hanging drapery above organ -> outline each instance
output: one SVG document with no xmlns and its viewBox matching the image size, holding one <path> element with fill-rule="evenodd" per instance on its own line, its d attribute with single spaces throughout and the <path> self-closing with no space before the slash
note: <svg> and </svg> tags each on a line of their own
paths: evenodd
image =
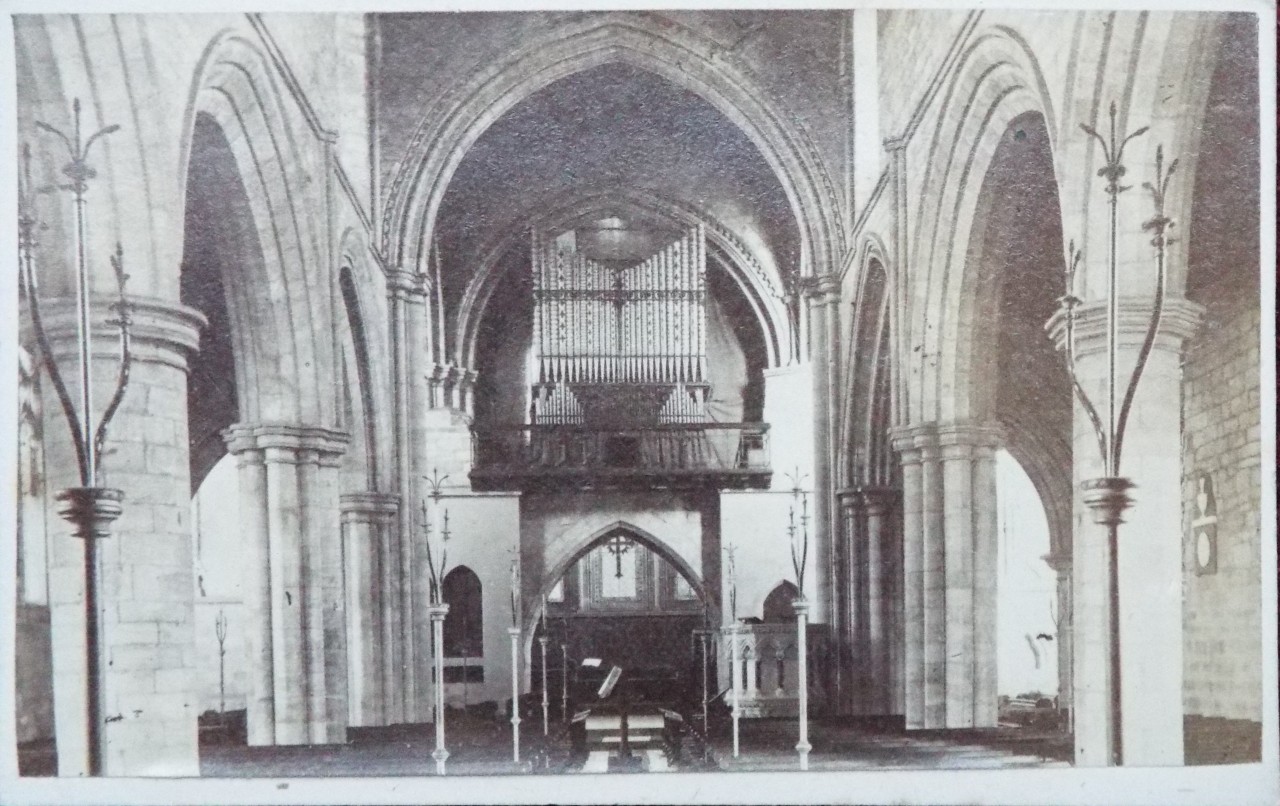
<svg viewBox="0 0 1280 806">
<path fill-rule="evenodd" d="M 707 389 L 707 298 L 705 236 L 701 224 L 639 263 L 591 259 L 578 250 L 573 230 L 551 239 L 535 231 L 532 236 L 535 371 L 532 418 L 536 424 L 618 424 L 641 425 L 704 421 Z"/>
</svg>

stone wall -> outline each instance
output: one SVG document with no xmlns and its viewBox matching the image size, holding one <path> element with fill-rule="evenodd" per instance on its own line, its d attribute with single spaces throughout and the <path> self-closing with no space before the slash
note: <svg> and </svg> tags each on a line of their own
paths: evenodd
<svg viewBox="0 0 1280 806">
<path fill-rule="evenodd" d="M 1184 705 L 1186 714 L 1261 721 L 1260 554 L 1260 454 L 1259 313 L 1254 289 L 1223 283 L 1204 295 L 1208 310 L 1202 331 L 1187 348 L 1184 372 L 1184 556 L 1185 680 Z M 1196 517 L 1197 476 L 1209 473 L 1217 500 L 1217 571 L 1198 574 L 1191 520 Z"/>
</svg>

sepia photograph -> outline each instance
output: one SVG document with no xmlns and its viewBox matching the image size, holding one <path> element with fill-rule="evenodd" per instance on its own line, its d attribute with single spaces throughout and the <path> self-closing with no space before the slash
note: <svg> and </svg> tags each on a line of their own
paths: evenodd
<svg viewBox="0 0 1280 806">
<path fill-rule="evenodd" d="M 1272 3 L 996 8 L 984 4 L 562 7 L 151 3 L 135 7 L 10 0 L 0 20 L 0 243 L 11 257 L 0 283 L 2 377 L 0 545 L 0 803 L 1262 803 L 1280 799 L 1276 660 L 1275 9 Z"/>
</svg>

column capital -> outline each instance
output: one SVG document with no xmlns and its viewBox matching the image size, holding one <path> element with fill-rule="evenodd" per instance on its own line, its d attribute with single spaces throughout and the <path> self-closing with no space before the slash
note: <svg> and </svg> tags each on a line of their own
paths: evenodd
<svg viewBox="0 0 1280 806">
<path fill-rule="evenodd" d="M 798 278 L 797 291 L 812 304 L 837 303 L 840 287 L 840 280 L 838 276 L 831 274 L 816 274 Z"/>
<path fill-rule="evenodd" d="M 406 299 L 411 296 L 421 296 L 426 294 L 427 284 L 424 276 L 414 271 L 403 269 L 388 269 L 386 273 L 386 280 L 388 289 L 391 294 Z"/>
<path fill-rule="evenodd" d="M 910 142 L 910 138 L 905 135 L 899 135 L 886 138 L 882 141 L 885 151 L 891 154 L 902 153 Z"/>
<path fill-rule="evenodd" d="M 970 449 L 983 448 L 993 449 L 1003 444 L 1003 432 L 999 426 L 991 423 L 979 423 L 959 421 L 937 424 L 937 441 L 944 449 L 962 446 Z"/>
<path fill-rule="evenodd" d="M 400 495 L 375 491 L 360 491 L 341 494 L 340 499 L 341 514 L 344 520 L 358 522 L 367 522 L 390 521 L 398 514 L 400 503 Z"/>
<path fill-rule="evenodd" d="M 885 513 L 896 504 L 900 496 L 900 491 L 894 488 L 886 487 L 863 487 L 858 492 L 862 505 L 870 515 L 879 515 Z"/>
<path fill-rule="evenodd" d="M 291 454 L 297 460 L 307 460 L 306 453 L 314 453 L 318 462 L 324 465 L 335 465 L 347 448 L 349 437 L 346 433 L 323 427 L 284 423 L 238 423 L 221 432 L 229 452 L 236 455 L 246 452 L 255 452 L 274 449 Z"/>
<path fill-rule="evenodd" d="M 848 510 L 863 509 L 872 514 L 881 514 L 893 506 L 897 501 L 901 492 L 895 488 L 875 486 L 855 486 L 840 490 L 837 494 L 843 507 Z"/>
<path fill-rule="evenodd" d="M 1070 551 L 1056 553 L 1052 551 L 1042 557 L 1046 564 L 1061 577 L 1071 573 L 1073 559 Z"/>
<path fill-rule="evenodd" d="M 1181 350 L 1182 343 L 1197 331 L 1205 308 L 1201 305 L 1181 297 L 1165 299 L 1154 348 L 1177 352 Z M 1083 303 L 1076 307 L 1074 327 L 1077 359 L 1106 351 L 1106 323 L 1107 305 L 1105 300 L 1096 300 Z M 1149 326 L 1153 300 L 1149 297 L 1121 296 L 1117 302 L 1117 336 L 1120 349 L 1139 349 L 1145 338 Z M 1045 329 L 1057 349 L 1063 349 L 1066 338 L 1066 314 L 1060 309 L 1046 322 Z"/>
<path fill-rule="evenodd" d="M 901 459 L 904 464 L 910 464 L 920 462 L 925 452 L 931 452 L 936 449 L 938 442 L 937 423 L 918 423 L 909 425 L 892 428 L 889 433 L 892 446 L 901 455 Z"/>
<path fill-rule="evenodd" d="M 130 335 L 133 361 L 165 364 L 186 372 L 190 355 L 198 351 L 201 332 L 207 324 L 207 318 L 196 309 L 160 298 L 127 295 L 131 325 Z M 69 298 L 41 300 L 40 309 L 45 330 L 56 362 L 75 358 L 78 351 L 78 336 L 75 301 Z M 94 295 L 91 301 L 91 335 L 94 359 L 119 360 L 118 296 Z M 29 321 L 24 321 L 20 337 L 23 343 L 34 343 L 34 332 Z"/>
</svg>

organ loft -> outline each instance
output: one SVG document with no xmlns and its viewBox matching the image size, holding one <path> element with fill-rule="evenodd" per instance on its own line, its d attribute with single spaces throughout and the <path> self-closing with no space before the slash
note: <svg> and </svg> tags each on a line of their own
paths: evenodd
<svg viewBox="0 0 1280 806">
<path fill-rule="evenodd" d="M 17 343 L 19 380 L 15 678 L 18 757 L 27 775 L 288 776 L 304 769 L 419 776 L 594 771 L 965 766 L 1153 766 L 1260 759 L 1263 713 L 1264 438 L 1258 24 L 1252 13 L 858 10 L 239 14 L 18 14 L 14 19 L 20 180 Z"/>
</svg>

